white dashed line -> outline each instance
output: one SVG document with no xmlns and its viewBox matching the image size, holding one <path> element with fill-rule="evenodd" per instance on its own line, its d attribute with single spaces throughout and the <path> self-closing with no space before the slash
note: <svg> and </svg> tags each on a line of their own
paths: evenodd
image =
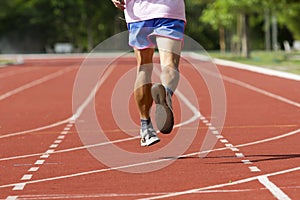
<svg viewBox="0 0 300 200">
<path fill-rule="evenodd" d="M 216 130 L 216 128 L 212 126 L 211 127 L 210 125 L 209 130 L 214 131 Z"/>
<path fill-rule="evenodd" d="M 52 144 L 52 146 L 51 144 L 49 148 L 57 148 L 58 146 L 58 144 Z"/>
<path fill-rule="evenodd" d="M 23 175 L 24 176 L 20 179 L 23 180 L 31 180 L 31 179 L 33 175 L 31 174 L 27 174 Z"/>
<path fill-rule="evenodd" d="M 43 154 L 43 155 L 39 157 L 44 159 L 49 157 L 51 155 L 47 154 Z"/>
<path fill-rule="evenodd" d="M 5 199 L 8 200 L 15 200 L 19 197 L 17 196 L 9 196 Z"/>
<path fill-rule="evenodd" d="M 234 147 L 229 149 L 232 149 L 230 150 L 235 152 L 239 151 L 239 149 Z"/>
<path fill-rule="evenodd" d="M 250 166 L 249 168 L 251 172 L 260 172 L 261 171 L 258 167 L 254 166 Z"/>
<path fill-rule="evenodd" d="M 45 160 L 37 160 L 35 163 L 35 165 L 40 165 L 44 164 Z"/>
<path fill-rule="evenodd" d="M 17 190 L 23 190 L 26 184 L 27 183 L 20 183 L 16 184 L 12 190 L 16 191 Z"/>
<path fill-rule="evenodd" d="M 69 131 L 70 129 L 70 127 L 66 127 L 65 126 L 64 131 Z"/>
<path fill-rule="evenodd" d="M 35 160 L 37 161 L 33 164 L 36 165 L 42 165 L 45 163 L 45 159 L 49 157 L 51 153 L 54 153 L 54 148 L 56 148 L 62 141 L 65 137 L 64 135 L 60 135 L 53 143 L 50 147 L 48 147 L 52 149 L 48 149 L 45 153 L 40 156 L 43 160 Z M 14 186 L 12 190 L 14 191 L 19 190 L 23 190 L 26 184 L 27 183 L 19 183 L 15 185 Z M 26 174 L 22 176 L 21 181 L 28 181 L 32 179 L 33 175 L 34 174 Z M 70 129 L 73 125 L 69 123 L 65 126 L 65 127 L 61 134 L 67 134 Z M 37 172 L 39 169 L 39 167 L 32 167 L 27 171 L 30 172 Z M 8 200 L 13 200 L 18 198 L 18 196 L 9 196 L 5 199 Z"/>
<path fill-rule="evenodd" d="M 243 153 L 235 153 L 236 157 L 240 158 L 245 157 Z"/>
<path fill-rule="evenodd" d="M 45 153 L 48 154 L 54 153 L 54 150 L 52 149 L 47 150 Z"/>
<path fill-rule="evenodd" d="M 73 125 L 73 123 L 70 123 L 65 126 L 69 127 L 72 127 Z"/>
<path fill-rule="evenodd" d="M 34 172 L 38 171 L 39 167 L 32 167 L 27 171 L 30 172 Z"/>
<path fill-rule="evenodd" d="M 64 139 L 66 137 L 64 135 L 60 135 L 60 137 L 59 135 L 57 139 Z"/>
<path fill-rule="evenodd" d="M 243 160 L 241 161 L 245 164 L 251 164 L 253 163 L 249 160 Z"/>
<path fill-rule="evenodd" d="M 224 139 L 221 139 L 220 142 L 224 143 L 228 143 L 228 140 Z"/>
<path fill-rule="evenodd" d="M 228 143 L 226 143 L 225 146 L 228 147 L 233 147 L 233 145 Z"/>
</svg>

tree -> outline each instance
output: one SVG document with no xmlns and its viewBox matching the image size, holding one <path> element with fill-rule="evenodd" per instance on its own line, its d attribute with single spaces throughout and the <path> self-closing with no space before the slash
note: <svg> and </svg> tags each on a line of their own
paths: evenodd
<svg viewBox="0 0 300 200">
<path fill-rule="evenodd" d="M 213 29 L 218 30 L 219 34 L 219 43 L 220 49 L 222 53 L 225 53 L 226 49 L 225 28 L 231 28 L 234 17 L 229 11 L 229 8 L 227 3 L 228 2 L 220 0 L 222 1 L 215 1 L 212 3 L 210 3 L 204 11 L 202 16 L 201 16 L 200 20 L 211 25 Z"/>
<path fill-rule="evenodd" d="M 210 4 L 204 12 L 204 14 L 201 19 L 203 21 L 212 25 L 212 27 L 219 30 L 220 44 L 221 51 L 225 51 L 225 42 L 224 29 L 227 28 L 231 29 L 235 26 L 233 24 L 234 20 L 236 24 L 236 32 L 235 36 L 236 36 L 233 40 L 235 43 L 235 48 L 239 55 L 241 50 L 241 54 L 245 57 L 250 57 L 249 44 L 249 36 L 248 32 L 249 26 L 249 15 L 250 15 L 257 11 L 257 6 L 261 2 L 258 0 L 216 0 Z"/>
</svg>

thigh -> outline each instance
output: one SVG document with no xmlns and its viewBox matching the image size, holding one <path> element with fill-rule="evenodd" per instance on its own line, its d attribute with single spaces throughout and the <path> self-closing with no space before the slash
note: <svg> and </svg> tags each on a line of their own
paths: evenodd
<svg viewBox="0 0 300 200">
<path fill-rule="evenodd" d="M 177 70 L 178 70 L 179 61 L 180 59 L 180 55 L 182 47 L 182 41 L 168 38 L 164 37 L 156 37 L 157 44 L 158 50 L 159 48 L 160 60 L 161 66 L 164 67 L 166 66 L 174 68 Z"/>
</svg>

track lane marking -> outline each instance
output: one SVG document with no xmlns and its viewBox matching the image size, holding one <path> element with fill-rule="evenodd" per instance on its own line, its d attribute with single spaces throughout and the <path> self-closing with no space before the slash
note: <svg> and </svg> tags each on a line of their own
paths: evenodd
<svg viewBox="0 0 300 200">
<path fill-rule="evenodd" d="M 267 176 L 262 176 L 258 177 L 259 182 L 265 186 L 275 197 L 276 199 L 281 200 L 291 200 L 283 191 L 272 182 L 269 180 Z"/>
<path fill-rule="evenodd" d="M 22 68 L 24 69 L 20 69 L 16 71 L 12 71 L 4 72 L 0 74 L 0 79 L 10 77 L 8 76 L 13 76 L 19 74 L 29 72 L 36 70 L 38 69 L 36 68 L 37 69 L 27 68 Z"/>
<path fill-rule="evenodd" d="M 213 129 L 209 129 L 211 130 L 215 130 L 215 128 Z"/>
<path fill-rule="evenodd" d="M 121 166 L 113 168 L 105 168 L 97 170 L 94 170 L 82 172 L 66 175 L 60 176 L 41 179 L 33 181 L 25 182 L 28 184 L 37 183 L 56 180 L 75 177 L 79 176 L 88 175 L 96 173 L 100 173 L 110 171 L 127 168 L 158 163 L 163 162 L 164 162 L 168 159 L 160 159 L 152 161 L 151 161 L 129 165 Z M 286 137 L 300 133 L 300 129 L 293 131 L 282 135 L 258 141 L 243 144 L 237 145 L 235 146 L 238 147 L 243 147 L 268 142 L 274 140 L 280 139 Z M 202 153 L 210 153 L 210 152 L 226 150 L 228 149 L 227 147 L 223 147 L 223 148 L 214 149 L 209 151 L 191 153 L 180 156 L 179 158 L 184 158 L 194 156 L 196 156 Z M 10 183 L 12 184 L 1 185 L 0 188 L 5 188 L 14 186 L 19 183 Z M 299 170 L 300 168 L 300 167 L 296 168 L 295 169 Z M 127 138 L 131 140 L 133 139 L 131 138 Z M 82 148 L 87 148 L 85 147 L 79 147 Z M 61 152 L 62 150 L 58 151 Z M 123 141 L 118 141 L 121 142 Z"/>
<path fill-rule="evenodd" d="M 68 118 L 57 122 L 55 122 L 55 123 L 40 127 L 28 130 L 16 132 L 14 133 L 7 133 L 3 135 L 0 136 L 0 139 L 16 136 L 23 135 L 29 133 L 40 131 L 47 129 L 48 129 L 62 125 L 68 123 L 71 119 L 71 117 Z"/>
<path fill-rule="evenodd" d="M 43 160 L 35 160 L 37 161 L 33 164 L 37 166 L 42 166 L 45 162 L 45 160 L 49 157 L 52 152 L 54 152 L 54 148 L 55 148 L 63 141 L 61 140 L 55 140 L 54 143 L 48 148 L 52 148 L 53 149 L 49 149 L 39 158 L 43 158 Z M 27 172 L 33 172 L 30 174 L 24 174 L 20 180 L 21 181 L 27 181 L 32 179 L 33 175 L 33 173 L 38 171 L 41 168 L 39 167 L 32 167 L 28 169 Z M 12 188 L 12 191 L 18 190 L 19 191 L 25 190 L 24 189 L 27 183 L 26 182 L 22 182 L 17 184 Z M 67 127 L 68 125 L 68 130 L 70 130 L 73 125 L 73 122 L 69 122 L 66 126 Z M 11 199 L 12 197 L 16 197 L 17 200 L 18 198 L 18 196 L 9 196 L 5 199 Z M 56 146 L 53 146 L 54 145 Z"/>
<path fill-rule="evenodd" d="M 129 141 L 134 140 L 139 138 L 140 137 L 136 136 L 134 137 L 133 137 L 122 139 L 96 144 L 89 145 L 76 147 L 57 151 L 52 150 L 48 153 L 55 153 L 53 154 L 59 153 L 63 153 L 81 150 L 100 146 L 105 145 L 112 144 Z M 235 145 L 233 148 L 249 146 L 258 144 L 272 141 L 291 136 L 300 133 L 300 129 L 298 129 L 284 134 L 269 138 L 252 142 L 241 144 Z M 5 161 L 9 160 L 20 159 L 30 157 L 43 155 L 43 153 L 36 153 L 34 154 L 30 154 L 18 156 L 9 157 L 5 158 L 0 158 L 0 161 Z M 190 154 L 182 155 L 182 157 L 186 157 L 193 156 L 197 155 L 201 153 L 208 153 L 218 151 L 227 150 L 228 148 L 227 147 L 223 147 L 223 148 L 212 149 L 211 151 L 199 152 L 195 152 Z M 223 136 L 219 134 L 219 138 L 223 138 Z M 50 151 L 49 149 L 47 152 Z"/>
<path fill-rule="evenodd" d="M 33 87 L 41 84 L 53 79 L 62 75 L 75 69 L 71 67 L 67 67 L 66 69 L 63 69 L 47 75 L 23 85 L 10 91 L 0 95 L 0 101 L 10 97 L 16 94 L 24 91 L 25 90 L 29 89 Z"/>
<path fill-rule="evenodd" d="M 263 89 L 261 89 L 252 85 L 238 80 L 224 75 L 222 75 L 222 79 L 226 81 L 240 86 L 256 92 L 272 98 L 285 103 L 295 106 L 299 108 L 300 108 L 300 103 L 296 102 L 284 97 L 267 91 Z"/>
<path fill-rule="evenodd" d="M 221 76 L 223 80 L 248 89 L 264 95 L 275 99 L 280 101 L 297 107 L 300 108 L 300 103 L 296 102 L 282 96 L 269 92 L 265 90 L 252 85 L 241 81 L 230 77 L 228 76 L 223 75 Z M 281 78 L 286 78 L 290 80 L 295 80 L 299 81 L 300 80 L 300 76 L 298 75 L 292 74 L 288 74 L 291 76 L 281 76 Z M 194 53 L 190 53 L 191 58 L 195 59 L 201 62 L 203 62 L 203 60 L 201 56 Z M 201 71 L 215 77 L 219 77 L 219 74 L 214 73 L 208 70 L 202 69 L 201 70 Z M 270 72 L 269 74 L 265 73 L 261 73 L 267 76 L 274 75 L 276 71 L 277 72 L 276 74 L 284 74 L 274 70 L 267 71 Z M 260 69 L 252 67 L 253 71 L 260 73 L 259 71 L 259 70 Z M 209 59 L 209 63 L 210 62 L 214 63 L 213 60 Z M 238 68 L 241 69 L 245 71 L 245 69 L 243 68 Z M 222 65 L 221 63 L 218 64 Z"/>
<path fill-rule="evenodd" d="M 228 183 L 214 185 L 198 188 L 182 191 L 178 192 L 174 192 L 169 194 L 157 196 L 149 197 L 150 198 L 140 199 L 141 200 L 151 200 L 167 198 L 184 195 L 189 194 L 196 193 L 200 191 L 214 189 L 229 186 L 245 183 L 252 181 L 256 181 L 257 180 L 261 177 L 270 177 L 284 174 L 300 170 L 300 167 L 295 167 L 297 168 L 292 168 L 280 171 L 270 173 L 262 175 L 250 177 L 248 178 L 242 179 Z"/>
<path fill-rule="evenodd" d="M 280 78 L 284 78 L 289 80 L 293 80 L 300 81 L 300 75 L 296 74 L 289 73 L 266 68 L 250 65 L 245 64 L 232 61 L 225 60 L 219 59 L 214 58 L 213 61 L 215 63 L 222 66 L 227 67 L 240 69 L 244 71 L 249 71 L 265 75 L 270 76 L 275 76 Z"/>
<path fill-rule="evenodd" d="M 85 194 L 40 194 L 36 195 L 32 194 L 22 195 L 18 196 L 22 199 L 38 200 L 47 199 L 45 200 L 52 199 L 79 199 L 94 198 L 115 197 L 113 198 L 120 197 L 135 197 L 161 195 L 167 194 L 170 192 L 151 192 L 153 193 L 147 192 L 149 193 L 105 193 Z M 198 194 L 222 193 L 234 193 L 262 191 L 267 190 L 264 186 L 260 188 L 254 189 L 241 189 L 213 190 L 207 190 L 195 192 Z M 284 187 L 282 188 L 292 189 L 296 189 L 300 188 L 296 186 L 294 187 Z"/>
</svg>

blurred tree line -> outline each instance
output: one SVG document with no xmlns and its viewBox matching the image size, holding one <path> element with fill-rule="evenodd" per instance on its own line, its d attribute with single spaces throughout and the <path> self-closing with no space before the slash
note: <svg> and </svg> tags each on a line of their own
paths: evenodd
<svg viewBox="0 0 300 200">
<path fill-rule="evenodd" d="M 62 42 L 68 42 L 73 44 L 76 52 L 85 52 L 89 51 L 103 40 L 119 32 L 127 30 L 122 11 L 117 10 L 109 0 L 1 0 L 0 5 L 0 52 L 1 53 L 48 52 L 52 50 L 55 43 Z M 291 42 L 296 39 L 300 40 L 300 29 L 298 19 L 300 15 L 300 5 L 298 0 L 185 0 L 186 4 L 187 19 L 186 34 L 196 40 L 206 49 L 212 50 L 219 49 L 223 52 L 228 51 L 232 51 L 239 55 L 249 56 L 251 49 L 256 49 L 277 50 L 284 40 Z"/>
</svg>

